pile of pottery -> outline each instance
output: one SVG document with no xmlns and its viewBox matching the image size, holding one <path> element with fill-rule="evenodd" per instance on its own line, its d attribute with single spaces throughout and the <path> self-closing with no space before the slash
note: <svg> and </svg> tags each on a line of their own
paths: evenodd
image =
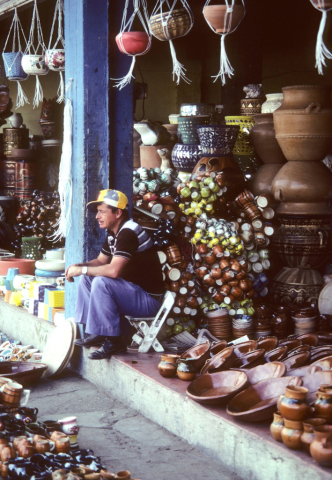
<svg viewBox="0 0 332 480">
<path fill-rule="evenodd" d="M 332 467 L 332 389 L 331 385 L 322 384 L 317 387 L 316 400 L 307 387 L 288 385 L 285 390 L 285 393 L 279 397 L 278 404 L 278 411 L 274 415 L 274 419 L 270 427 L 271 434 L 275 440 L 282 442 L 289 448 L 295 450 L 302 450 L 311 455 L 314 460 L 319 464 L 326 467 Z"/>
<path fill-rule="evenodd" d="M 317 298 L 323 285 L 323 280 L 318 270 L 329 258 L 332 242 L 332 231 L 330 227 L 332 212 L 329 206 L 329 200 L 332 196 L 332 173 L 322 161 L 332 148 L 332 117 L 331 86 L 306 86 L 283 87 L 284 98 L 281 106 L 273 114 L 276 138 L 284 155 L 288 161 L 279 171 L 272 182 L 272 191 L 279 204 L 276 213 L 281 225 L 274 238 L 273 243 L 274 248 L 286 265 L 274 280 L 272 289 L 274 301 L 286 303 L 309 301 Z"/>
</svg>

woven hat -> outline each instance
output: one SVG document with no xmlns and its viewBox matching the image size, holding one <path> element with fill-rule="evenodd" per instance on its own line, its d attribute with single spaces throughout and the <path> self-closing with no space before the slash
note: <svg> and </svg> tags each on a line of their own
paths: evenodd
<svg viewBox="0 0 332 480">
<path fill-rule="evenodd" d="M 126 209 L 128 206 L 128 199 L 126 195 L 119 191 L 115 190 L 106 189 L 100 191 L 98 197 L 96 201 L 92 201 L 87 204 L 88 211 L 95 212 L 98 204 L 104 203 L 110 206 L 121 209 Z"/>
</svg>

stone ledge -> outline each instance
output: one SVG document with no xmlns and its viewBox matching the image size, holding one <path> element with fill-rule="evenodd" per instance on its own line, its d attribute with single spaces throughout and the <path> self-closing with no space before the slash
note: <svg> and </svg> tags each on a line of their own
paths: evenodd
<svg viewBox="0 0 332 480">
<path fill-rule="evenodd" d="M 160 376 L 157 367 L 160 355 L 154 352 L 146 354 L 133 353 L 129 352 L 125 355 L 114 357 L 110 360 L 92 361 L 87 358 L 89 349 L 76 347 L 69 367 L 80 374 L 86 379 L 109 392 L 116 398 L 156 423 L 205 451 L 247 480 L 292 480 L 297 477 L 303 480 L 323 480 L 331 479 L 332 470 L 319 467 L 305 452 L 293 452 L 272 439 L 269 430 L 269 423 L 262 424 L 239 422 L 228 416 L 223 407 L 204 407 L 194 402 L 186 396 L 185 392 L 188 384 L 178 379 L 167 379 Z M 25 344 L 29 343 L 43 351 L 48 336 L 55 326 L 30 314 L 27 311 L 0 301 L 0 328 L 13 338 L 19 338 Z"/>
</svg>

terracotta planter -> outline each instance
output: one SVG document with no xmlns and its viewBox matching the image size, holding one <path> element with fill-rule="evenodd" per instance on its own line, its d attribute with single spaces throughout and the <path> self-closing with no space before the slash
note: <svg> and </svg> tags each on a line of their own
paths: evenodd
<svg viewBox="0 0 332 480">
<path fill-rule="evenodd" d="M 7 275 L 7 272 L 9 268 L 18 268 L 20 273 L 20 274 L 33 275 L 34 275 L 35 269 L 35 260 L 34 260 L 10 258 L 8 259 L 2 259 L 0 262 L 0 275 Z"/>
<path fill-rule="evenodd" d="M 310 407 L 307 400 L 308 389 L 303 387 L 290 385 L 286 387 L 285 395 L 281 396 L 278 402 L 278 408 L 280 412 L 284 419 L 295 421 L 301 421 L 305 419 L 309 413 Z"/>
<path fill-rule="evenodd" d="M 275 136 L 275 133 L 272 113 L 268 113 L 264 114 L 254 115 L 255 125 L 251 130 L 249 136 L 251 142 L 256 152 L 264 164 L 282 164 L 286 163 L 286 159 Z"/>
<path fill-rule="evenodd" d="M 267 164 L 260 167 L 253 175 L 249 181 L 249 188 L 252 193 L 256 196 L 271 193 L 272 189 L 272 182 L 276 175 L 282 167 L 282 164 Z"/>
<path fill-rule="evenodd" d="M 311 419 L 306 419 L 303 423 L 304 432 L 301 436 L 301 441 L 304 449 L 309 455 L 310 453 L 310 447 L 311 443 L 315 440 L 314 428 L 321 425 L 325 424 L 326 422 L 324 419 L 320 418 L 313 418 Z"/>
<path fill-rule="evenodd" d="M 327 262 L 331 255 L 332 241 L 332 230 L 330 226 L 331 216 L 319 217 L 282 215 L 278 215 L 281 225 L 274 235 L 272 240 L 274 249 L 286 263 L 289 267 L 308 268 L 317 268 Z"/>
<path fill-rule="evenodd" d="M 300 450 L 302 447 L 301 436 L 303 432 L 303 427 L 301 421 L 293 421 L 284 419 L 284 426 L 281 432 L 282 441 L 288 448 L 296 450 Z"/>
<path fill-rule="evenodd" d="M 332 109 L 322 109 L 321 105 L 316 102 L 312 102 L 304 109 L 292 110 L 278 109 L 273 114 L 276 136 L 276 138 L 287 160 L 292 161 L 321 161 L 330 152 L 332 144 Z"/>
<path fill-rule="evenodd" d="M 241 21 L 245 13 L 244 8 L 242 5 L 232 7 L 232 13 L 227 13 L 227 5 L 208 5 L 203 8 L 203 14 L 205 18 L 211 25 L 217 33 L 228 33 L 233 31 L 238 25 Z"/>
<path fill-rule="evenodd" d="M 317 85 L 298 85 L 296 86 L 288 86 L 282 88 L 283 94 L 283 100 L 282 104 L 277 111 L 284 110 L 301 109 L 305 109 L 310 103 L 315 102 L 319 103 L 323 109 L 332 109 L 331 94 L 332 90 L 331 86 Z"/>
<path fill-rule="evenodd" d="M 148 51 L 150 47 L 148 48 L 150 40 L 149 36 L 146 32 L 138 31 L 131 31 L 129 32 L 124 32 L 120 33 L 115 37 L 116 43 L 121 53 L 132 55 L 138 55 Z"/>
<path fill-rule="evenodd" d="M 281 202 L 312 203 L 320 202 L 329 200 L 332 196 L 332 173 L 324 163 L 320 162 L 288 162 L 282 167 L 276 175 L 272 183 L 272 192 L 276 200 Z"/>
<path fill-rule="evenodd" d="M 162 41 L 166 41 L 175 38 L 183 36 L 188 33 L 191 28 L 192 24 L 192 20 L 188 12 L 185 8 L 179 8 L 181 9 L 176 9 L 171 12 L 167 12 L 151 16 L 150 21 L 150 27 L 152 35 Z"/>
<path fill-rule="evenodd" d="M 160 156 L 158 153 L 158 149 L 168 148 L 168 145 L 162 145 L 152 146 L 140 145 L 140 165 L 141 167 L 145 167 L 149 169 L 152 168 L 160 168 L 162 161 Z"/>
<path fill-rule="evenodd" d="M 298 305 L 318 299 L 321 290 L 323 285 L 323 279 L 321 275 L 318 271 L 310 269 L 302 269 L 296 268 L 284 267 L 273 279 L 270 290 L 272 302 L 276 304 Z"/>
<path fill-rule="evenodd" d="M 326 467 L 332 467 L 332 425 L 323 425 L 314 428 L 315 439 L 310 446 L 310 453 L 314 460 L 319 464 Z"/>
</svg>

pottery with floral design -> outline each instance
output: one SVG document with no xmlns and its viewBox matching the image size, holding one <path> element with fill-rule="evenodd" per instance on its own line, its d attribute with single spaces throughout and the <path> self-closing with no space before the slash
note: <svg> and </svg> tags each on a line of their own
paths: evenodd
<svg viewBox="0 0 332 480">
<path fill-rule="evenodd" d="M 45 56 L 44 54 L 40 55 L 30 54 L 28 55 L 23 55 L 22 60 L 22 67 L 24 71 L 28 74 L 37 75 L 44 75 L 48 73 L 49 69 L 47 65 L 46 66 Z"/>
<path fill-rule="evenodd" d="M 151 44 L 149 35 L 145 32 L 139 31 L 131 31 L 125 32 L 120 33 L 115 37 L 116 43 L 121 53 L 132 55 L 138 55 L 148 51 L 150 48 Z M 150 46 L 148 45 L 150 41 Z"/>
<path fill-rule="evenodd" d="M 45 60 L 46 64 L 50 70 L 57 71 L 64 71 L 65 69 L 65 50 L 63 49 L 48 49 L 47 51 L 46 49 Z"/>
<path fill-rule="evenodd" d="M 217 33 L 229 33 L 233 31 L 239 24 L 243 18 L 245 13 L 244 5 L 208 5 L 203 8 L 203 14 L 208 23 L 210 23 L 216 32 Z"/>
<path fill-rule="evenodd" d="M 316 394 L 317 398 L 314 405 L 315 411 L 317 417 L 325 419 L 327 423 L 332 423 L 332 385 L 321 385 Z"/>
</svg>

